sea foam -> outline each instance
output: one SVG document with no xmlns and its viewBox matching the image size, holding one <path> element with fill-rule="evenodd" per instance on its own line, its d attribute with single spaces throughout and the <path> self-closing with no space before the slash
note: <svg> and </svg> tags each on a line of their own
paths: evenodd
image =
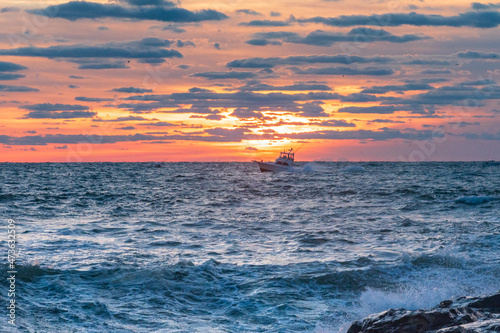
<svg viewBox="0 0 500 333">
<path fill-rule="evenodd" d="M 352 173 L 361 172 L 365 172 L 366 170 L 365 168 L 359 165 L 351 165 L 339 170 L 342 172 L 348 172 Z"/>
</svg>

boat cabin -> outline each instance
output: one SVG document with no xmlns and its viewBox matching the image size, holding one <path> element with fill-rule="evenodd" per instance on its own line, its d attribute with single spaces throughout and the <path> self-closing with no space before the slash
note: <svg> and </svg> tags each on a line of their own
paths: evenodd
<svg viewBox="0 0 500 333">
<path fill-rule="evenodd" d="M 293 148 L 292 148 L 287 151 L 280 152 L 280 156 L 276 159 L 275 164 L 287 166 L 292 166 L 294 161 L 294 155 Z"/>
</svg>

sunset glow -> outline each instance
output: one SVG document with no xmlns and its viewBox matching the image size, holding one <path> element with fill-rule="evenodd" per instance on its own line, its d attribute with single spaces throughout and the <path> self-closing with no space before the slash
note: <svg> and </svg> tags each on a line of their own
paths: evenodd
<svg viewBox="0 0 500 333">
<path fill-rule="evenodd" d="M 499 44 L 500 4 L 453 1 L 430 2 L 414 1 L 369 2 L 363 1 L 247 1 L 237 0 L 171 2 L 166 0 L 19 1 L 6 0 L 0 9 L 1 34 L 0 43 L 0 162 L 154 161 L 243 161 L 272 159 L 285 147 L 301 148 L 296 160 L 336 161 L 341 160 L 403 161 L 500 160 L 500 57 Z"/>
</svg>

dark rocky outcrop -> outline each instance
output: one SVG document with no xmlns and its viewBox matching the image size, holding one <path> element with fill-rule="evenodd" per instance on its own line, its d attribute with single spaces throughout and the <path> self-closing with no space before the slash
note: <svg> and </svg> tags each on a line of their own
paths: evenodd
<svg viewBox="0 0 500 333">
<path fill-rule="evenodd" d="M 490 296 L 482 297 L 462 297 L 455 300 L 447 300 L 442 302 L 437 306 L 431 309 L 425 310 L 417 310 L 393 309 L 377 314 L 370 316 L 363 320 L 354 322 L 346 333 L 473 333 L 500 332 L 500 290 L 498 293 Z"/>
</svg>

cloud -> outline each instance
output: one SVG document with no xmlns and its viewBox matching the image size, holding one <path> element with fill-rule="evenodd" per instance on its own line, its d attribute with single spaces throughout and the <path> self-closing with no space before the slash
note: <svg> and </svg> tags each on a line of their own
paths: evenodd
<svg viewBox="0 0 500 333">
<path fill-rule="evenodd" d="M 451 80 L 447 78 L 424 78 L 416 80 L 412 79 L 405 79 L 401 81 L 408 83 L 420 84 L 439 83 L 444 82 L 448 82 Z"/>
<path fill-rule="evenodd" d="M 235 11 L 237 13 L 242 13 L 250 15 L 258 16 L 262 15 L 261 14 L 253 10 L 249 9 L 240 9 Z"/>
<path fill-rule="evenodd" d="M 305 103 L 301 104 L 295 103 L 290 103 L 284 104 L 278 107 L 272 108 L 276 111 L 280 110 L 290 112 L 296 113 L 296 115 L 304 117 L 327 117 L 328 115 L 320 105 L 324 103 L 321 101 L 313 101 Z M 263 118 L 262 109 L 257 106 L 253 107 L 246 107 L 240 106 L 234 110 L 234 112 L 230 115 L 232 116 L 245 119 L 248 118 Z"/>
<path fill-rule="evenodd" d="M 119 127 L 115 129 L 126 130 L 133 130 L 136 128 L 132 126 L 125 126 L 123 127 Z"/>
<path fill-rule="evenodd" d="M 403 62 L 404 65 L 430 65 L 445 66 L 449 66 L 450 64 L 450 62 L 442 60 L 430 60 L 414 59 L 416 60 L 406 61 L 408 62 Z"/>
<path fill-rule="evenodd" d="M 177 25 L 170 25 L 163 27 L 162 30 L 167 31 L 167 30 L 171 31 L 175 33 L 182 33 L 186 32 L 186 30 L 182 28 Z"/>
<path fill-rule="evenodd" d="M 258 151 L 258 149 L 254 147 L 246 147 L 245 150 L 254 151 Z"/>
<path fill-rule="evenodd" d="M 144 63 L 149 64 L 153 66 L 161 64 L 166 62 L 166 60 L 162 58 L 145 58 L 143 59 L 139 59 L 138 62 L 140 63 Z"/>
<path fill-rule="evenodd" d="M 168 6 L 123 6 L 115 4 L 103 4 L 84 1 L 72 1 L 64 4 L 49 6 L 43 9 L 38 9 L 26 10 L 32 14 L 57 18 L 61 18 L 73 21 L 81 19 L 90 19 L 109 18 L 122 19 L 153 20 L 167 22 L 198 22 L 210 20 L 223 20 L 228 18 L 225 14 L 211 9 L 205 9 L 195 12 L 180 8 Z"/>
<path fill-rule="evenodd" d="M 232 141 L 240 141 L 244 139 L 246 134 L 247 133 L 251 131 L 245 128 L 228 129 L 222 128 L 212 128 L 210 129 L 205 129 L 204 132 L 221 138 L 228 139 Z"/>
<path fill-rule="evenodd" d="M 134 6 L 175 6 L 174 2 L 162 0 L 119 0 L 119 2 L 126 3 L 127 3 Z"/>
<path fill-rule="evenodd" d="M 248 83 L 244 86 L 239 87 L 234 89 L 242 91 L 313 91 L 311 90 L 320 91 L 331 91 L 332 89 L 328 86 L 324 84 L 297 83 L 292 85 L 280 86 L 275 86 L 258 82 L 253 83 Z"/>
<path fill-rule="evenodd" d="M 152 119 L 146 118 L 139 116 L 127 116 L 125 117 L 120 117 L 113 119 L 109 119 L 93 118 L 92 121 L 95 122 L 114 122 L 133 121 L 145 121 L 158 120 L 156 119 Z"/>
<path fill-rule="evenodd" d="M 360 28 L 355 28 L 347 33 L 328 32 L 320 30 L 313 31 L 304 37 L 296 33 L 290 32 L 271 32 L 257 33 L 252 36 L 254 39 L 250 40 L 263 42 L 266 41 L 271 42 L 277 39 L 282 42 L 320 46 L 325 46 L 327 47 L 339 42 L 365 43 L 378 42 L 383 41 L 393 43 L 404 43 L 414 41 L 429 39 L 431 37 L 414 34 L 407 34 L 400 36 L 394 35 L 382 29 Z"/>
<path fill-rule="evenodd" d="M 192 46 L 196 46 L 195 43 L 192 42 L 187 40 L 183 41 L 179 39 L 178 39 L 175 44 L 178 47 Z"/>
<path fill-rule="evenodd" d="M 94 45 L 74 44 L 76 45 L 59 45 L 47 47 L 39 47 L 33 46 L 8 49 L 0 49 L 0 55 L 39 57 L 56 58 L 126 58 L 130 59 L 133 58 L 137 59 L 146 58 L 171 58 L 173 57 L 182 58 L 182 54 L 176 50 L 164 49 L 164 47 L 169 47 L 174 42 L 157 38 L 145 38 L 141 40 L 128 42 L 112 42 Z"/>
<path fill-rule="evenodd" d="M 79 134 L 69 135 L 59 134 L 53 135 L 47 134 L 49 135 L 42 135 L 18 137 L 13 137 L 4 135 L 0 135 L 0 143 L 15 145 L 44 145 L 52 143 L 59 144 L 91 143 L 97 144 L 102 143 L 114 143 L 122 141 L 133 141 L 152 140 L 156 140 L 160 137 L 155 136 L 138 134 L 132 135 L 115 135 L 111 136 L 97 135 L 85 135 Z"/>
<path fill-rule="evenodd" d="M 22 119 L 61 119 L 84 118 L 91 118 L 98 114 L 97 112 L 87 111 L 62 111 L 58 112 L 54 111 L 33 111 L 24 115 Z"/>
<path fill-rule="evenodd" d="M 394 92 L 403 93 L 404 91 L 425 90 L 431 90 L 436 88 L 427 84 L 423 84 L 407 83 L 409 84 L 399 85 L 374 86 L 372 87 L 363 89 L 360 93 L 382 94 L 385 94 L 389 92 Z"/>
<path fill-rule="evenodd" d="M 0 61 L 0 80 L 17 80 L 17 79 L 25 77 L 25 75 L 14 73 L 10 73 L 11 72 L 14 72 L 28 69 L 27 67 L 17 64 L 9 62 Z M 10 72 L 6 73 L 4 72 Z"/>
<path fill-rule="evenodd" d="M 33 111 L 83 111 L 91 109 L 88 106 L 82 105 L 56 104 L 46 103 L 40 103 L 42 104 L 24 105 L 19 107 L 19 109 L 23 109 Z"/>
<path fill-rule="evenodd" d="M 28 113 L 23 116 L 24 119 L 60 119 L 83 118 L 91 118 L 98 114 L 97 112 L 89 111 L 89 107 L 85 105 L 71 104 L 62 104 L 40 103 L 42 104 L 24 105 L 19 107 L 19 109 L 33 111 Z"/>
<path fill-rule="evenodd" d="M 234 60 L 226 64 L 226 67 L 241 68 L 271 68 L 282 65 L 295 65 L 304 64 L 327 63 L 349 64 L 354 63 L 386 63 L 392 60 L 390 57 L 364 57 L 338 54 L 336 55 L 319 55 L 299 56 L 281 57 L 259 58 L 250 58 Z"/>
<path fill-rule="evenodd" d="M 372 95 L 363 93 L 354 93 L 349 95 L 343 96 L 341 96 L 340 99 L 343 102 L 356 102 L 354 103 L 369 102 L 377 101 L 379 100 L 377 96 Z"/>
<path fill-rule="evenodd" d="M 276 134 L 275 136 L 292 139 L 314 139 L 337 140 L 361 140 L 384 141 L 396 139 L 415 140 L 427 140 L 438 137 L 443 137 L 445 133 L 439 133 L 434 131 L 428 130 L 419 131 L 415 130 L 405 131 L 405 132 L 393 129 L 384 128 L 380 131 L 365 130 L 347 131 L 319 131 L 299 133 L 281 134 Z"/>
<path fill-rule="evenodd" d="M 420 72 L 422 74 L 438 75 L 443 74 L 450 74 L 453 72 L 449 70 L 434 70 L 428 69 Z"/>
<path fill-rule="evenodd" d="M 500 4 L 499 3 L 493 4 L 495 3 L 490 3 L 486 4 L 474 2 L 472 4 L 472 8 L 476 10 L 485 10 L 497 8 L 500 8 Z"/>
<path fill-rule="evenodd" d="M 500 132 L 495 134 L 485 133 L 479 133 L 481 134 L 473 133 L 467 133 L 459 134 L 459 136 L 464 137 L 470 140 L 496 140 L 500 141 Z"/>
<path fill-rule="evenodd" d="M 356 124 L 354 123 L 350 123 L 346 121 L 341 119 L 339 120 L 334 119 L 330 119 L 322 122 L 318 122 L 310 123 L 310 124 L 319 126 L 330 127 L 356 127 Z"/>
<path fill-rule="evenodd" d="M 15 7 L 5 7 L 0 9 L 0 13 L 17 12 L 21 11 L 20 10 L 19 8 Z"/>
<path fill-rule="evenodd" d="M 233 129 L 214 128 L 205 130 L 202 135 L 195 135 L 191 134 L 183 135 L 150 135 L 146 134 L 116 135 L 86 135 L 80 134 L 66 135 L 62 134 L 52 135 L 38 135 L 19 137 L 15 137 L 4 135 L 0 135 L 0 143 L 12 145 L 45 145 L 53 143 L 58 144 L 73 144 L 80 143 L 103 144 L 122 142 L 155 141 L 162 140 L 185 140 L 194 141 L 217 142 L 240 142 L 246 139 L 272 139 L 272 135 L 262 135 L 250 134 L 248 129 L 239 128 Z"/>
<path fill-rule="evenodd" d="M 479 79 L 481 80 L 469 81 L 462 82 L 459 84 L 464 85 L 470 85 L 474 86 L 483 85 L 489 85 L 496 84 L 496 81 L 495 81 L 491 79 Z"/>
<path fill-rule="evenodd" d="M 151 95 L 133 96 L 124 99 L 129 101 L 118 106 L 119 108 L 126 109 L 135 113 L 151 112 L 153 109 L 157 112 L 170 113 L 219 114 L 218 109 L 234 109 L 232 116 L 240 118 L 263 118 L 263 112 L 279 112 L 292 113 L 302 117 L 315 117 L 328 116 L 323 109 L 324 101 L 334 100 L 352 103 L 381 102 L 381 105 L 370 108 L 359 106 L 339 109 L 339 112 L 389 114 L 401 111 L 409 112 L 429 116 L 435 114 L 435 105 L 442 105 L 458 103 L 467 98 L 474 98 L 475 90 L 470 87 L 460 85 L 453 89 L 431 89 L 429 93 L 413 95 L 408 98 L 377 96 L 366 93 L 356 93 L 345 95 L 324 91 L 301 93 L 283 93 L 279 92 L 259 93 L 251 91 L 253 85 L 264 90 L 273 88 L 251 80 L 244 88 L 233 93 L 217 93 L 210 90 L 199 88 L 192 88 L 188 93 L 178 93 L 162 95 Z M 412 82 L 407 85 L 381 86 L 375 86 L 378 92 L 384 92 L 393 89 L 415 89 L 430 88 L 426 86 L 414 86 Z M 500 92 L 496 93 L 496 87 L 490 85 L 488 91 L 480 90 L 476 92 L 489 99 L 495 99 Z M 174 110 L 161 110 L 165 108 L 178 108 Z M 440 92 L 428 95 L 436 90 Z M 295 89 L 294 84 L 289 87 Z"/>
<path fill-rule="evenodd" d="M 38 89 L 24 86 L 16 86 L 4 85 L 0 85 L 0 91 L 3 92 L 35 92 L 39 91 Z"/>
<path fill-rule="evenodd" d="M 294 94 L 272 93 L 265 94 L 249 92 L 221 93 L 217 93 L 210 90 L 198 88 L 192 88 L 186 93 L 177 93 L 161 95 L 131 96 L 125 100 L 159 101 L 169 106 L 180 104 L 192 104 L 198 108 L 197 101 L 201 101 L 204 105 L 208 101 L 220 102 L 229 101 L 234 102 L 241 101 L 246 103 L 251 102 L 260 103 L 258 102 L 269 103 L 273 103 L 273 105 L 278 105 L 292 101 L 303 101 L 329 99 L 338 99 L 339 95 L 330 93 L 315 93 L 311 92 L 306 94 Z M 215 107 L 213 106 L 203 105 L 203 107 Z M 227 107 L 225 104 L 220 107 Z M 175 104 L 168 103 L 173 101 Z M 240 106 L 235 104 L 235 107 Z"/>
<path fill-rule="evenodd" d="M 271 11 L 270 14 L 270 16 L 274 17 L 278 17 L 282 15 L 281 14 L 280 12 Z"/>
<path fill-rule="evenodd" d="M 457 53 L 458 58 L 473 59 L 492 59 L 496 60 L 500 59 L 500 54 L 496 53 L 490 53 L 475 51 L 464 51 L 466 52 L 461 52 Z"/>
<path fill-rule="evenodd" d="M 252 40 L 247 40 L 245 43 L 256 46 L 264 46 L 271 45 L 278 46 L 282 45 L 282 42 L 278 41 L 272 41 L 265 39 L 250 39 Z"/>
<path fill-rule="evenodd" d="M 406 123 L 403 121 L 398 121 L 390 119 L 376 119 L 368 121 L 370 123 Z"/>
<path fill-rule="evenodd" d="M 500 86 L 493 85 L 489 85 L 481 88 L 473 86 L 463 85 L 459 85 L 455 86 L 446 86 L 440 87 L 425 93 L 414 95 L 409 98 L 388 98 L 385 103 L 411 106 L 420 105 L 460 105 L 466 102 L 468 108 L 472 107 L 473 108 L 482 105 L 481 101 L 488 100 L 500 99 Z"/>
<path fill-rule="evenodd" d="M 306 103 L 298 105 L 294 109 L 290 108 L 291 112 L 292 111 L 298 112 L 301 116 L 306 117 L 328 117 L 329 115 L 328 113 L 324 112 L 324 108 L 317 104 L 319 104 L 323 102 L 317 103 L 319 102 L 314 102 L 312 103 Z"/>
<path fill-rule="evenodd" d="M 130 67 L 126 65 L 124 61 L 115 61 L 111 62 L 93 62 L 80 64 L 77 69 L 85 70 L 90 69 L 94 70 L 111 69 L 125 69 L 130 68 Z"/>
<path fill-rule="evenodd" d="M 236 117 L 242 119 L 249 119 L 254 118 L 259 119 L 263 117 L 262 113 L 251 108 L 245 107 L 237 107 L 231 114 L 231 116 Z"/>
<path fill-rule="evenodd" d="M 64 150 L 68 149 L 68 146 L 66 145 L 62 145 L 64 146 L 55 146 L 54 149 L 59 149 Z"/>
<path fill-rule="evenodd" d="M 25 119 L 59 119 L 82 118 L 91 118 L 97 114 L 97 112 L 89 111 L 87 110 L 91 109 L 87 106 L 81 105 L 57 104 L 45 103 L 40 103 L 42 104 L 24 105 L 18 108 L 21 109 L 32 111 L 22 117 Z"/>
<path fill-rule="evenodd" d="M 289 138 L 287 139 L 314 139 L 337 140 L 363 140 L 384 141 L 396 139 L 415 140 L 428 140 L 437 137 L 443 137 L 445 133 L 441 133 L 429 130 L 420 130 L 409 129 L 402 131 L 385 128 L 378 131 L 366 130 L 344 131 L 333 130 L 280 134 L 272 132 L 268 134 L 253 134 L 249 129 L 243 128 L 228 129 L 224 128 L 213 128 L 211 129 L 205 129 L 202 133 L 198 134 L 160 135 L 137 134 L 129 135 L 84 135 L 80 134 L 68 135 L 59 134 L 55 135 L 36 135 L 19 137 L 15 137 L 4 135 L 0 135 L 0 143 L 6 145 L 36 145 L 59 144 L 70 144 L 81 143 L 104 144 L 120 142 L 135 142 L 142 141 L 146 142 L 162 140 L 181 140 L 215 142 L 240 142 L 244 140 L 252 140 L 265 139 L 267 140 Z M 484 135 L 484 139 L 490 139 L 500 140 L 500 135 Z M 477 139 L 480 135 L 471 135 L 472 139 Z"/>
<path fill-rule="evenodd" d="M 471 123 L 469 122 L 462 121 L 460 122 L 448 122 L 449 125 L 452 125 L 460 127 L 474 126 L 478 126 L 482 125 L 478 122 Z"/>
<path fill-rule="evenodd" d="M 160 122 L 143 123 L 137 125 L 151 126 L 166 127 L 174 126 L 178 126 L 175 124 L 162 121 L 158 121 Z"/>
<path fill-rule="evenodd" d="M 343 113 L 365 114 L 369 113 L 378 114 L 391 114 L 397 111 L 407 111 L 393 105 L 388 105 L 386 106 L 378 106 L 360 107 L 356 106 L 346 107 L 341 108 L 336 112 Z"/>
<path fill-rule="evenodd" d="M 171 111 L 163 111 L 163 113 L 185 113 L 204 114 L 219 114 L 220 111 L 216 109 L 214 110 L 210 109 L 207 105 L 194 105 L 194 104 L 189 108 L 181 108 Z"/>
<path fill-rule="evenodd" d="M 118 106 L 118 108 L 125 109 L 137 113 L 148 112 L 162 108 L 171 108 L 178 107 L 179 109 L 172 111 L 159 111 L 169 113 L 214 113 L 209 108 L 248 108 L 259 111 L 272 111 L 299 112 L 304 111 L 297 107 L 300 102 L 306 102 L 339 99 L 343 96 L 335 93 L 325 92 L 314 92 L 291 94 L 287 94 L 279 92 L 273 92 L 264 94 L 247 91 L 240 91 L 232 93 L 217 93 L 210 90 L 198 88 L 191 88 L 189 92 L 158 95 L 150 95 L 132 96 L 124 99 L 128 102 Z M 180 107 L 184 105 L 192 105 L 188 110 Z M 134 102 L 135 101 L 140 101 L 140 103 Z"/>
<path fill-rule="evenodd" d="M 240 23 L 239 25 L 244 26 L 248 26 L 267 27 L 277 27 L 290 26 L 290 22 L 286 21 L 270 20 L 252 20 L 254 21 Z"/>
<path fill-rule="evenodd" d="M 389 68 L 379 68 L 371 67 L 356 69 L 351 68 L 347 67 L 327 67 L 323 68 L 313 67 L 304 69 L 296 68 L 293 69 L 296 74 L 305 75 L 367 75 L 380 76 L 391 75 L 395 72 Z"/>
<path fill-rule="evenodd" d="M 204 117 L 205 119 L 210 120 L 218 121 L 222 119 L 227 118 L 225 116 L 217 114 L 210 114 L 212 115 L 208 115 Z"/>
<path fill-rule="evenodd" d="M 191 115 L 190 118 L 200 118 L 208 120 L 220 121 L 222 119 L 226 118 L 226 117 L 220 114 L 211 114 L 207 115 Z"/>
<path fill-rule="evenodd" d="M 152 89 L 148 89 L 132 87 L 122 87 L 120 88 L 115 88 L 110 90 L 111 92 L 130 93 L 144 93 L 153 92 L 153 90 Z"/>
<path fill-rule="evenodd" d="M 20 78 L 24 78 L 26 76 L 21 74 L 4 73 L 0 73 L 0 80 L 16 80 Z"/>
<path fill-rule="evenodd" d="M 75 97 L 75 100 L 79 101 L 90 102 L 101 102 L 110 101 L 114 101 L 114 99 L 108 98 L 94 98 L 86 97 L 78 96 L 80 97 Z"/>
<path fill-rule="evenodd" d="M 305 19 L 299 19 L 298 22 L 305 23 L 321 23 L 330 26 L 340 27 L 361 26 L 399 26 L 403 25 L 418 26 L 439 26 L 462 27 L 491 28 L 497 27 L 500 23 L 500 13 L 496 11 L 486 11 L 482 12 L 470 11 L 453 16 L 449 16 L 420 14 L 414 12 L 408 13 L 394 13 L 367 15 L 344 15 L 336 17 L 316 17 Z"/>
<path fill-rule="evenodd" d="M 255 77 L 256 75 L 255 73 L 247 72 L 228 71 L 230 72 L 207 72 L 195 73 L 190 76 L 195 77 L 200 77 L 205 78 L 209 80 L 228 79 L 247 79 Z"/>
<path fill-rule="evenodd" d="M 23 70 L 27 69 L 27 67 L 13 63 L 9 62 L 0 61 L 0 72 L 11 72 L 16 71 Z"/>
</svg>

